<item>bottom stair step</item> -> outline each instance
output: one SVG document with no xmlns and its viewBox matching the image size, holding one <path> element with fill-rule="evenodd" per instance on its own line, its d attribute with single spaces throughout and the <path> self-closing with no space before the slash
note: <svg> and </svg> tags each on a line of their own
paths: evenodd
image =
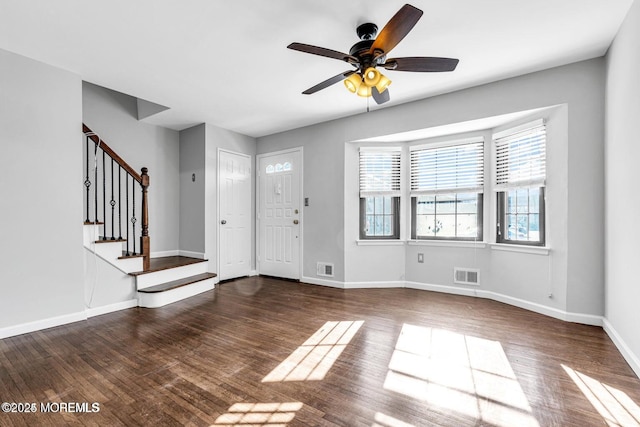
<svg viewBox="0 0 640 427">
<path fill-rule="evenodd" d="M 203 273 L 200 274 L 156 285 L 142 289 L 137 291 L 138 299 L 138 306 L 149 308 L 157 308 L 201 293 L 209 290 L 214 289 L 215 284 L 213 279 L 218 276 L 214 273 Z"/>
<path fill-rule="evenodd" d="M 143 293 L 155 293 L 167 291 L 201 281 L 217 277 L 216 273 L 204 273 L 197 275 L 188 277 L 164 283 L 138 290 L 138 292 Z"/>
</svg>

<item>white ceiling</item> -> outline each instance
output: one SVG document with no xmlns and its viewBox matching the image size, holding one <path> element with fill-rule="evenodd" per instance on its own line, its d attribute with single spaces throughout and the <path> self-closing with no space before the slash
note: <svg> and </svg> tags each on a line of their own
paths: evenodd
<svg viewBox="0 0 640 427">
<path fill-rule="evenodd" d="M 233 0 L 21 0 L 0 0 L 0 48 L 77 73 L 83 80 L 169 107 L 167 111 L 148 117 L 145 121 L 179 130 L 204 122 L 255 137 L 364 112 L 368 101 L 351 94 L 339 83 L 313 95 L 301 95 L 302 91 L 351 67 L 344 62 L 289 50 L 285 46 L 294 41 L 346 52 L 358 39 L 354 29 L 363 22 L 375 22 L 380 29 L 405 2 L 394 0 Z M 412 0 L 411 4 L 423 10 L 424 14 L 412 31 L 391 53 L 390 57 L 415 56 L 439 56 L 460 58 L 458 68 L 452 73 L 426 73 L 384 72 L 394 82 L 390 87 L 391 101 L 380 107 L 370 100 L 371 109 L 381 108 L 556 66 L 604 55 L 634 0 L 439 0 Z"/>
</svg>

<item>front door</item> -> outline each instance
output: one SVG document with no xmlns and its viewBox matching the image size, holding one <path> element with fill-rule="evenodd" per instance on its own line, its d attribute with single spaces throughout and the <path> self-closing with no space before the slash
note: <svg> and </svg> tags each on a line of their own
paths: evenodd
<svg viewBox="0 0 640 427">
<path fill-rule="evenodd" d="M 301 230 L 302 214 L 300 202 L 301 198 L 302 158 L 301 148 L 297 149 L 267 154 L 259 156 L 258 165 L 258 216 L 257 220 L 258 240 L 258 270 L 260 274 L 293 279 L 300 279 L 301 275 L 300 263 L 301 259 Z"/>
<path fill-rule="evenodd" d="M 251 260 L 251 158 L 246 155 L 219 150 L 218 174 L 219 202 L 219 217 L 220 221 L 219 228 L 220 243 L 219 258 L 219 269 L 218 273 L 220 280 L 246 276 L 250 275 Z"/>
</svg>

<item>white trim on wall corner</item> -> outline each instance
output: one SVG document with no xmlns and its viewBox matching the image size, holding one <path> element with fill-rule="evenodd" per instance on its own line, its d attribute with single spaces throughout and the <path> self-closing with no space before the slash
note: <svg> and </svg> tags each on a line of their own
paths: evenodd
<svg viewBox="0 0 640 427">
<path fill-rule="evenodd" d="M 87 319 L 86 312 L 84 311 L 75 313 L 59 316 L 49 318 L 21 324 L 2 328 L 0 328 L 0 339 L 2 339 L 41 330 L 85 320 Z"/>
<path fill-rule="evenodd" d="M 249 277 L 257 276 L 258 274 L 257 270 L 250 270 L 249 275 Z"/>
<path fill-rule="evenodd" d="M 87 318 L 89 318 L 106 314 L 126 309 L 132 308 L 138 306 L 138 299 L 132 299 L 130 300 L 124 301 L 99 307 L 89 308 L 86 309 Z"/>
<path fill-rule="evenodd" d="M 604 330 L 610 338 L 621 353 L 624 358 L 638 377 L 640 378 L 640 358 L 634 354 L 626 343 L 611 324 L 606 317 L 603 320 L 603 328 Z"/>
</svg>

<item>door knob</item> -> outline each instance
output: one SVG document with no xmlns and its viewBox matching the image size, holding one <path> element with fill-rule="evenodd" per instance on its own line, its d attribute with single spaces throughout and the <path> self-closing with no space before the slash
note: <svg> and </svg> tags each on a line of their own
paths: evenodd
<svg viewBox="0 0 640 427">
<path fill-rule="evenodd" d="M 228 222 L 225 220 L 221 220 L 221 224 L 224 225 Z"/>
<path fill-rule="evenodd" d="M 294 220 L 293 221 L 294 224 L 298 224 L 300 222 L 296 219 Z"/>
</svg>

